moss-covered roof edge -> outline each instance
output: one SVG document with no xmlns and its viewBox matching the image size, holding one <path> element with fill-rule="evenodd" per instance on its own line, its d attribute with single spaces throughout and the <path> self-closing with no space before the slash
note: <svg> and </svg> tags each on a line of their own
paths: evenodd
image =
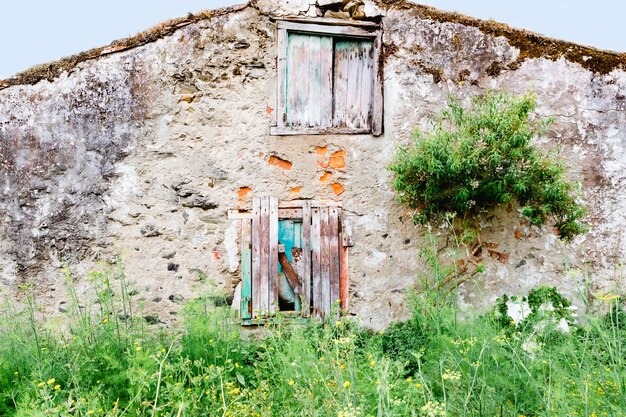
<svg viewBox="0 0 626 417">
<path fill-rule="evenodd" d="M 408 10 L 420 18 L 443 22 L 456 23 L 477 28 L 487 35 L 505 37 L 511 45 L 519 49 L 520 53 L 516 61 L 511 67 L 515 67 L 528 58 L 543 58 L 555 60 L 562 57 L 571 62 L 577 63 L 588 70 L 602 75 L 607 74 L 616 69 L 626 70 L 626 53 L 609 51 L 552 38 L 526 30 L 514 28 L 502 23 L 474 18 L 455 12 L 442 11 L 433 7 L 417 4 L 407 0 L 374 0 L 377 5 L 384 9 Z M 114 41 L 106 46 L 96 48 L 58 60 L 35 66 L 4 80 L 0 80 L 0 90 L 17 85 L 31 85 L 43 80 L 51 81 L 57 78 L 65 71 L 69 71 L 82 62 L 147 44 L 172 34 L 178 29 L 202 20 L 231 13 L 242 10 L 249 6 L 254 6 L 255 0 L 243 4 L 200 12 L 164 22 L 134 36 Z"/>
<path fill-rule="evenodd" d="M 569 41 L 559 40 L 526 30 L 514 28 L 505 24 L 489 20 L 483 20 L 471 17 L 455 12 L 442 11 L 433 7 L 418 4 L 405 0 L 374 0 L 379 7 L 388 10 L 393 9 L 410 11 L 420 18 L 443 22 L 456 23 L 477 28 L 486 34 L 497 37 L 501 36 L 506 38 L 510 45 L 519 49 L 520 53 L 517 59 L 510 67 L 515 68 L 521 64 L 524 60 L 534 58 L 543 58 L 556 60 L 562 57 L 571 62 L 577 63 L 589 71 L 603 75 L 607 74 L 616 69 L 626 70 L 626 53 L 615 52 L 577 44 Z"/>
<path fill-rule="evenodd" d="M 172 34 L 179 29 L 202 20 L 227 14 L 242 10 L 249 6 L 249 2 L 246 3 L 212 10 L 207 10 L 163 22 L 149 29 L 130 37 L 114 41 L 106 46 L 96 48 L 54 61 L 34 66 L 11 77 L 0 81 L 0 90 L 17 85 L 32 85 L 43 80 L 52 81 L 57 78 L 65 71 L 69 71 L 82 62 L 118 52 L 138 47 L 155 41 Z"/>
</svg>

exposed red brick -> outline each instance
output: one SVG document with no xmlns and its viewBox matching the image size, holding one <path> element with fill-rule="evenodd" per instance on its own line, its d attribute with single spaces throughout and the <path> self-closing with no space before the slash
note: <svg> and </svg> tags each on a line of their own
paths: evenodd
<svg viewBox="0 0 626 417">
<path fill-rule="evenodd" d="M 515 238 L 519 240 L 520 239 L 522 238 L 522 234 L 520 230 L 516 229 L 514 233 L 515 234 Z"/>
<path fill-rule="evenodd" d="M 333 173 L 325 171 L 320 177 L 320 181 L 323 182 L 330 182 L 330 181 L 332 178 L 332 174 Z"/>
<path fill-rule="evenodd" d="M 333 152 L 331 155 L 331 157 L 345 157 L 346 155 L 346 151 L 344 150 L 338 150 L 340 151 Z"/>
<path fill-rule="evenodd" d="M 335 194 L 338 195 L 342 194 L 345 190 L 342 184 L 338 183 L 333 183 L 331 186 Z"/>
<path fill-rule="evenodd" d="M 259 158 L 263 158 L 264 157 L 264 153 L 262 152 L 259 153 Z"/>
<path fill-rule="evenodd" d="M 237 192 L 239 200 L 240 199 L 242 199 L 246 197 L 252 190 L 252 188 L 248 187 L 241 187 Z"/>
<path fill-rule="evenodd" d="M 328 166 L 331 168 L 336 169 L 340 169 L 345 167 L 345 160 L 344 156 L 331 156 L 329 159 Z"/>
<path fill-rule="evenodd" d="M 296 194 L 296 193 L 300 193 L 302 190 L 302 186 L 296 186 L 292 188 L 291 188 L 290 192 Z"/>
<path fill-rule="evenodd" d="M 325 145 L 324 147 L 315 147 L 315 153 L 318 155 L 323 156 L 321 155 L 326 155 L 328 151 L 328 149 Z"/>
<path fill-rule="evenodd" d="M 280 158 L 274 155 L 273 155 L 269 157 L 268 163 L 271 165 L 277 166 L 283 169 L 290 170 L 292 167 L 292 163 L 286 160 Z"/>
</svg>

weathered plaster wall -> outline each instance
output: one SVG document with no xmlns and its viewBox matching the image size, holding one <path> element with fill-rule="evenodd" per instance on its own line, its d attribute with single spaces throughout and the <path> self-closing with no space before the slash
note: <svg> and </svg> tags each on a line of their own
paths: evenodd
<svg viewBox="0 0 626 417">
<path fill-rule="evenodd" d="M 98 263 L 122 259 L 137 301 L 147 315 L 157 315 L 164 323 L 174 316 L 183 300 L 212 290 L 214 283 L 231 295 L 239 279 L 238 224 L 227 219 L 228 209 L 249 207 L 253 195 L 274 194 L 280 199 L 307 198 L 340 200 L 353 223 L 355 244 L 350 253 L 350 313 L 359 316 L 364 324 L 377 328 L 406 315 L 403 296 L 422 268 L 418 258 L 425 230 L 410 223 L 410 214 L 396 202 L 386 167 L 397 146 L 411 141 L 411 131 L 416 126 L 427 128 L 450 92 L 464 99 L 493 87 L 521 93 L 531 87 L 538 95 L 540 114 L 556 116 L 555 126 L 541 142 L 547 147 L 560 146 L 576 178 L 583 178 L 586 201 L 590 209 L 591 233 L 567 245 L 561 244 L 548 227 L 540 230 L 525 223 L 513 206 L 483 216 L 483 239 L 499 243 L 499 250 L 509 254 L 506 262 L 486 259 L 487 271 L 459 287 L 462 300 L 473 305 L 487 305 L 504 292 L 520 293 L 540 283 L 553 283 L 573 297 L 582 286 L 583 271 L 588 271 L 597 289 L 617 285 L 617 266 L 626 258 L 626 202 L 620 197 L 626 190 L 626 73 L 618 69 L 601 74 L 565 59 L 532 57 L 514 46 L 510 38 L 492 35 L 478 25 L 424 15 L 424 10 L 399 1 L 386 6 L 367 3 L 356 11 L 381 20 L 384 27 L 385 135 L 277 137 L 268 134 L 275 112 L 276 31 L 271 15 L 323 15 L 314 0 L 281 1 L 259 0 L 251 6 L 197 20 L 152 43 L 83 62 L 54 80 L 0 89 L 0 279 L 3 293 L 19 295 L 19 283 L 32 282 L 55 315 L 64 311 L 63 266 L 68 264 L 77 278 Z M 76 280 L 83 292 L 88 286 L 85 279 Z"/>
</svg>

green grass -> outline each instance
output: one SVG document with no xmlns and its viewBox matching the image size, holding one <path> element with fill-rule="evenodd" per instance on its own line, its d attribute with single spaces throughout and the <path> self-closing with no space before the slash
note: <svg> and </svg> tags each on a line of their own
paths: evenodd
<svg viewBox="0 0 626 417">
<path fill-rule="evenodd" d="M 161 332 L 148 329 L 144 322 L 133 320 L 122 271 L 92 275 L 98 291 L 98 313 L 87 314 L 79 307 L 75 294 L 69 331 L 50 333 L 35 316 L 35 302 L 19 313 L 7 303 L 0 327 L 0 416 L 355 416 L 626 416 L 626 319 L 618 299 L 603 301 L 613 306 L 608 317 L 582 316 L 566 335 L 553 327 L 549 315 L 513 326 L 495 308 L 493 313 L 460 320 L 450 299 L 428 292 L 410 295 L 413 314 L 409 321 L 392 325 L 385 333 L 368 332 L 347 319 L 321 324 L 291 325 L 278 320 L 256 337 L 241 329 L 229 309 L 214 306 L 208 297 L 188 303 L 180 329 Z"/>
</svg>

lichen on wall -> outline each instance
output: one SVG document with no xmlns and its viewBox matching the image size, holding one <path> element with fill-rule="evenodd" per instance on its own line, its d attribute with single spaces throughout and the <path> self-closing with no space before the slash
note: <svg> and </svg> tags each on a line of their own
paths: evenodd
<svg viewBox="0 0 626 417">
<path fill-rule="evenodd" d="M 558 241 L 549 227 L 540 229 L 525 223 L 514 204 L 482 215 L 483 238 L 496 244 L 506 257 L 485 257 L 486 272 L 458 288 L 463 303 L 485 307 L 504 292 L 521 293 L 540 283 L 555 284 L 574 298 L 585 276 L 579 271 L 592 271 L 594 291 L 616 285 L 616 266 L 624 261 L 626 162 L 625 77 L 620 54 L 594 54 L 594 68 L 564 54 L 544 56 L 527 45 L 537 43 L 528 33 L 403 2 L 360 2 L 346 12 L 341 2 L 259 0 L 244 6 L 198 15 L 171 24 L 138 40 L 125 40 L 117 52 L 66 61 L 55 74 L 33 72 L 1 84 L 0 99 L 0 275 L 3 291 L 20 296 L 20 283 L 31 282 L 53 314 L 62 315 L 67 298 L 61 282 L 68 273 L 83 292 L 90 288 L 84 274 L 100 264 L 123 263 L 135 300 L 145 313 L 166 324 L 176 317 L 182 303 L 193 297 L 219 291 L 230 300 L 239 281 L 239 224 L 226 216 L 230 209 L 249 209 L 254 196 L 272 194 L 283 200 L 306 198 L 341 201 L 354 230 L 349 269 L 349 313 L 376 329 L 406 316 L 405 293 L 426 269 L 419 257 L 426 229 L 412 224 L 410 213 L 396 201 L 387 167 L 398 145 L 410 143 L 415 126 L 426 130 L 451 93 L 466 101 L 492 87 L 522 93 L 531 87 L 538 96 L 540 114 L 555 116 L 555 125 L 539 142 L 544 148 L 560 148 L 574 178 L 582 178 L 592 231 L 567 246 Z M 334 16 L 369 19 L 383 24 L 385 133 L 381 138 L 368 135 L 270 136 L 268 131 L 276 116 L 276 17 Z M 435 224 L 433 231 L 442 246 L 449 231 Z"/>
</svg>

